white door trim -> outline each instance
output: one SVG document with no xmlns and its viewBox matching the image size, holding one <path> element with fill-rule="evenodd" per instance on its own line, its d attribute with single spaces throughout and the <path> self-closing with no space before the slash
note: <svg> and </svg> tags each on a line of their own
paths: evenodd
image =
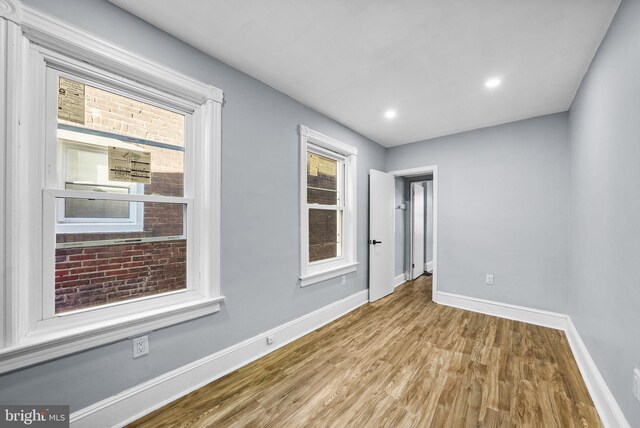
<svg viewBox="0 0 640 428">
<path fill-rule="evenodd" d="M 433 200 L 432 204 L 433 218 L 433 256 L 432 263 L 433 267 L 432 278 L 432 298 L 434 302 L 438 303 L 437 299 L 438 269 L 438 201 L 438 170 L 437 165 L 430 165 L 421 167 L 391 171 L 387 172 L 395 177 L 408 177 L 429 174 L 433 175 Z M 395 227 L 393 233 L 394 243 L 395 241 Z"/>
</svg>

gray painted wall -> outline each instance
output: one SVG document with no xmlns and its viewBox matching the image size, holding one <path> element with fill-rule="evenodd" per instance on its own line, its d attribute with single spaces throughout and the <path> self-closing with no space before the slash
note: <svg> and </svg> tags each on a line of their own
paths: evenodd
<svg viewBox="0 0 640 428">
<path fill-rule="evenodd" d="M 387 152 L 387 171 L 438 164 L 438 224 L 439 290 L 459 294 L 564 313 L 567 306 L 567 292 L 569 157 L 566 112 L 391 148 Z M 495 286 L 484 286 L 485 273 L 495 274 Z"/>
<path fill-rule="evenodd" d="M 640 368 L 640 190 L 640 5 L 640 1 L 624 1 L 621 5 L 614 20 L 570 109 L 571 174 L 570 255 L 569 284 L 569 314 L 596 364 L 629 422 L 633 427 L 640 427 L 640 404 L 632 394 L 633 367 Z"/>
<path fill-rule="evenodd" d="M 132 360 L 130 341 L 122 341 L 16 372 L 0 377 L 0 403 L 23 403 L 70 404 L 72 412 L 145 381 L 367 288 L 368 264 L 368 168 L 384 169 L 384 148 L 234 69 L 211 58 L 103 0 L 27 0 L 30 4 L 136 52 L 224 90 L 222 169 L 222 290 L 227 299 L 220 313 L 151 333 L 150 338 L 150 356 Z M 301 289 L 297 282 L 299 271 L 299 146 L 296 126 L 301 123 L 358 148 L 358 213 L 357 250 L 360 263 L 357 273 L 347 275 L 347 285 L 341 287 L 339 278 Z"/>
</svg>

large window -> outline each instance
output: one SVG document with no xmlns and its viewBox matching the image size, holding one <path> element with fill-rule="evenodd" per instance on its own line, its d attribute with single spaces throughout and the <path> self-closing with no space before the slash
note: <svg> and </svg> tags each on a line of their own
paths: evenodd
<svg viewBox="0 0 640 428">
<path fill-rule="evenodd" d="M 222 91 L 199 82 L 24 7 L 23 24 L 9 26 L 9 37 L 0 41 L 10 60 L 0 83 L 12 91 L 0 93 L 7 115 L 0 118 L 8 130 L 7 151 L 13 157 L 6 172 L 7 215 L 4 219 L 9 251 L 6 292 L 0 296 L 4 329 L 0 329 L 0 373 L 218 311 L 222 299 L 219 282 L 220 162 Z"/>
<path fill-rule="evenodd" d="M 192 170 L 184 168 L 184 157 L 191 155 L 185 148 L 185 124 L 191 120 L 191 115 L 162 105 L 152 104 L 126 92 L 126 88 L 117 90 L 79 76 L 48 68 L 47 110 L 57 112 L 57 117 L 51 116 L 47 127 L 55 128 L 56 138 L 47 143 L 55 146 L 57 184 L 55 188 L 56 208 L 55 289 L 55 314 L 63 313 L 130 301 L 187 289 L 189 265 L 193 263 L 188 253 L 192 237 L 188 236 L 186 220 L 192 208 L 192 198 L 184 199 L 185 176 L 192 177 Z M 136 195 L 151 195 L 152 199 L 139 200 Z"/>
<path fill-rule="evenodd" d="M 354 271 L 356 267 L 355 238 L 355 203 L 356 149 L 305 127 L 300 125 L 302 186 L 301 199 L 301 238 L 302 246 L 300 285 L 305 286 Z"/>
</svg>

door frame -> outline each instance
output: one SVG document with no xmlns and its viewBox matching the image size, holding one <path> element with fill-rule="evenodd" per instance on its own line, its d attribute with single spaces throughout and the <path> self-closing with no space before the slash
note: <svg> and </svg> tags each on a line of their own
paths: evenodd
<svg viewBox="0 0 640 428">
<path fill-rule="evenodd" d="M 429 166 L 425 166 L 413 168 L 389 171 L 388 173 L 396 177 L 408 177 L 429 174 L 433 175 L 433 198 L 432 202 L 433 222 L 433 261 L 432 284 L 432 300 L 437 303 L 438 301 L 437 295 L 438 275 L 438 169 L 437 165 L 431 165 Z M 395 227 L 392 232 L 395 240 Z"/>
</svg>

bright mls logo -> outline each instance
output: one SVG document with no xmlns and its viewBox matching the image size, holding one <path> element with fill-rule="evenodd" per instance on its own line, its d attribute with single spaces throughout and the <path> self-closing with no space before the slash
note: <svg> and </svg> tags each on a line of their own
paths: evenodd
<svg viewBox="0 0 640 428">
<path fill-rule="evenodd" d="M 0 428 L 27 427 L 31 427 L 36 428 L 40 427 L 47 428 L 69 428 L 69 406 L 56 405 L 54 406 L 24 406 L 12 405 L 10 406 L 0 406 Z"/>
</svg>

